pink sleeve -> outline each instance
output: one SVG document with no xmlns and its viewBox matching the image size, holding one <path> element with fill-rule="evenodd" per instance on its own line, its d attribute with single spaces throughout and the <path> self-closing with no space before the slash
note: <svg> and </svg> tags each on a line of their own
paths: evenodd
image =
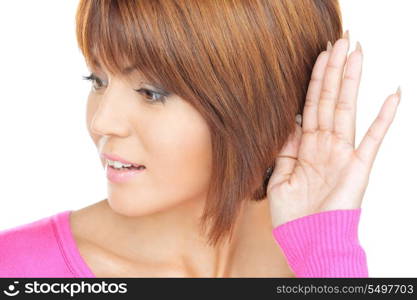
<svg viewBox="0 0 417 300">
<path fill-rule="evenodd" d="M 358 225 L 361 212 L 361 208 L 356 209 L 345 209 L 325 211 L 305 216 L 280 225 L 273 229 L 273 234 L 276 241 L 283 251 L 289 265 L 296 277 L 368 277 L 368 272 L 366 254 L 364 250 L 360 245 L 358 238 Z"/>
</svg>

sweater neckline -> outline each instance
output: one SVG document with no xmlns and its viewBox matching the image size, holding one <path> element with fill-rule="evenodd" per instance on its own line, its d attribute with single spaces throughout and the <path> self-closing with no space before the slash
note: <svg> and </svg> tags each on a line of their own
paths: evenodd
<svg viewBox="0 0 417 300">
<path fill-rule="evenodd" d="M 67 265 L 71 272 L 77 277 L 90 277 L 97 278 L 94 274 L 91 269 L 83 258 L 76 243 L 75 238 L 72 231 L 70 221 L 70 215 L 72 212 L 72 210 L 67 210 L 53 216 L 52 220 L 57 236 L 58 243 L 62 254 Z"/>
</svg>

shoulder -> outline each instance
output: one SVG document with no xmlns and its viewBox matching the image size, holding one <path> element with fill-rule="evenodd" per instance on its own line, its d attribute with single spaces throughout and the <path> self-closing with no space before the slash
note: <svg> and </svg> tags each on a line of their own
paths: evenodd
<svg viewBox="0 0 417 300">
<path fill-rule="evenodd" d="M 29 277 L 48 276 L 49 272 L 55 272 L 60 269 L 65 269 L 65 262 L 63 261 L 62 250 L 59 241 L 56 222 L 64 218 L 69 211 L 63 212 L 21 225 L 12 228 L 0 230 L 0 277 Z"/>
</svg>

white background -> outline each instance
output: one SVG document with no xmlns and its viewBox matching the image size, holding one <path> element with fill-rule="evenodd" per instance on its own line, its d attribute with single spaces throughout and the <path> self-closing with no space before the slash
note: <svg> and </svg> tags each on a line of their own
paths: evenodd
<svg viewBox="0 0 417 300">
<path fill-rule="evenodd" d="M 32 1 L 0 1 L 0 4 L 0 186 L 0 230 L 20 225 L 66 210 L 75 210 L 106 198 L 107 190 L 107 181 L 94 145 L 88 134 L 85 119 L 86 101 L 90 86 L 89 82 L 81 79 L 88 71 L 75 40 L 75 12 L 78 1 L 60 1 L 52 0 Z M 384 140 L 374 164 L 368 188 L 363 202 L 360 226 L 360 241 L 367 254 L 370 277 L 417 277 L 417 238 L 415 232 L 417 225 L 416 211 L 417 207 L 416 175 L 417 161 L 416 125 L 417 97 L 416 88 L 417 52 L 416 19 L 417 4 L 416 0 L 365 1 L 341 0 L 344 28 L 350 31 L 352 52 L 357 39 L 361 42 L 364 53 L 364 61 L 357 116 L 357 145 L 376 116 L 385 98 L 401 85 L 403 96 L 395 119 Z"/>
</svg>

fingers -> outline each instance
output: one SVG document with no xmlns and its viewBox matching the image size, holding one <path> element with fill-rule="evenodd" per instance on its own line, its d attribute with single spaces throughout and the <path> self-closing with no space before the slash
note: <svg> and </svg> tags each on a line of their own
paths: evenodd
<svg viewBox="0 0 417 300">
<path fill-rule="evenodd" d="M 355 51 L 350 54 L 347 63 L 341 87 L 339 98 L 336 104 L 334 120 L 334 131 L 337 136 L 347 141 L 355 148 L 355 138 L 356 116 L 357 99 L 361 76 L 363 55 L 361 47 L 359 42 L 357 42 Z"/>
<path fill-rule="evenodd" d="M 328 131 L 333 131 L 334 119 L 334 110 L 339 96 L 339 92 L 347 54 L 349 47 L 348 32 L 345 32 L 345 38 L 337 40 L 332 49 L 326 69 L 323 80 L 319 103 L 318 106 L 318 124 L 319 130 Z"/>
<path fill-rule="evenodd" d="M 398 88 L 397 92 L 389 96 L 385 101 L 377 117 L 371 125 L 356 151 L 356 154 L 360 160 L 366 164 L 370 169 L 375 159 L 377 152 L 382 141 L 388 129 L 392 122 L 394 117 L 400 100 L 401 94 L 400 88 Z"/>
<path fill-rule="evenodd" d="M 313 132 L 317 130 L 318 126 L 317 118 L 318 106 L 322 84 L 323 79 L 326 67 L 330 55 L 331 45 L 328 41 L 328 50 L 323 52 L 319 55 L 313 68 L 311 77 L 306 96 L 306 99 L 303 111 L 303 123 L 302 127 L 303 133 Z"/>
</svg>

